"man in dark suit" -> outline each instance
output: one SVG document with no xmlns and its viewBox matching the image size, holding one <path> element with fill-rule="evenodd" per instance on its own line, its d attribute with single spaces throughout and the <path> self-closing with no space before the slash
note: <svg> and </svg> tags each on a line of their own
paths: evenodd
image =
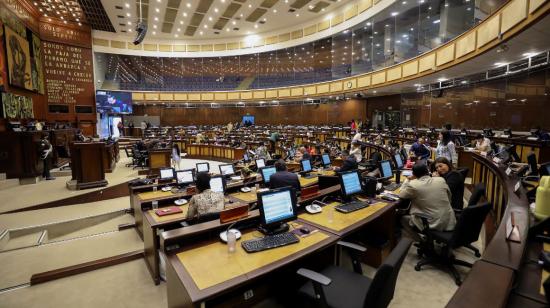
<svg viewBox="0 0 550 308">
<path fill-rule="evenodd" d="M 298 193 L 300 190 L 300 183 L 297 175 L 293 173 L 287 171 L 287 167 L 285 161 L 280 159 L 274 163 L 276 172 L 270 176 L 269 185 L 271 189 L 290 186 L 294 188 Z"/>
<path fill-rule="evenodd" d="M 334 168 L 335 173 L 336 172 L 343 172 L 347 171 L 356 170 L 358 169 L 358 165 L 356 160 L 354 156 L 349 156 L 349 151 L 343 149 L 341 157 L 343 161 L 343 163 L 342 167 L 338 168 L 339 167 Z"/>
</svg>

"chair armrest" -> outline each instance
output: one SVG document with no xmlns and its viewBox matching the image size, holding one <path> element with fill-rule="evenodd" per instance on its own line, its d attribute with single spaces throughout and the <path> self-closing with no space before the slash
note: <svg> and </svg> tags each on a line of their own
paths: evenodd
<svg viewBox="0 0 550 308">
<path fill-rule="evenodd" d="M 367 249 L 368 248 L 349 242 L 343 241 L 339 241 L 338 240 L 337 245 L 344 246 L 344 247 L 354 249 L 361 252 L 365 252 Z"/>
<path fill-rule="evenodd" d="M 303 268 L 300 268 L 296 273 L 306 278 L 322 285 L 327 286 L 332 282 L 331 279 L 317 272 L 307 269 Z"/>
</svg>

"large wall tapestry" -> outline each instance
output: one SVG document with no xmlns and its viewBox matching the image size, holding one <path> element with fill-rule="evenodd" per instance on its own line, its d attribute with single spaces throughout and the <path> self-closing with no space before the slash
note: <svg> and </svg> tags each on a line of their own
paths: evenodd
<svg viewBox="0 0 550 308">
<path fill-rule="evenodd" d="M 43 95 L 45 90 L 44 87 L 44 75 L 42 61 L 42 46 L 40 38 L 32 32 L 32 56 L 33 56 L 31 65 L 32 73 L 32 81 L 33 89 Z"/>
<path fill-rule="evenodd" d="M 2 93 L 3 117 L 13 119 L 34 118 L 32 98 L 13 94 L 9 93 Z"/>
<path fill-rule="evenodd" d="M 4 27 L 5 31 L 5 41 L 7 60 L 9 81 L 10 85 L 16 86 L 30 90 L 32 90 L 31 71 L 31 62 L 29 44 L 26 39 L 13 31 L 8 27 Z"/>
</svg>

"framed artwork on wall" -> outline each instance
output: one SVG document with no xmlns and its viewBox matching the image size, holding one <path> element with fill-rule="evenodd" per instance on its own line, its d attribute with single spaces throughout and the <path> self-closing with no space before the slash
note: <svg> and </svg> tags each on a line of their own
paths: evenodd
<svg viewBox="0 0 550 308">
<path fill-rule="evenodd" d="M 30 90 L 33 90 L 31 74 L 31 61 L 29 45 L 28 41 L 23 37 L 13 31 L 8 27 L 4 27 L 5 39 L 5 46 L 6 50 L 9 84 L 15 86 Z"/>
</svg>

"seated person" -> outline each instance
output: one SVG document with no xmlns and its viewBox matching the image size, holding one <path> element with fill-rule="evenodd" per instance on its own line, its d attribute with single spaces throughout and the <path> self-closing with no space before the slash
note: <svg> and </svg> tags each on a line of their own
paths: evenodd
<svg viewBox="0 0 550 308">
<path fill-rule="evenodd" d="M 257 158 L 261 159 L 270 160 L 271 158 L 266 146 L 265 146 L 263 142 L 262 141 L 257 149 L 256 148 L 255 154 Z"/>
<path fill-rule="evenodd" d="M 210 182 L 211 176 L 206 172 L 198 172 L 196 176 L 196 187 L 199 193 L 195 195 L 190 199 L 187 214 L 187 220 L 190 220 L 198 218 L 202 215 L 210 213 L 216 213 L 222 211 L 224 208 L 224 197 L 223 193 L 211 191 L 210 188 Z"/>
<path fill-rule="evenodd" d="M 306 160 L 310 160 L 311 158 L 311 156 L 304 146 L 301 146 L 296 153 L 295 157 L 295 161 L 298 162 L 305 159 Z"/>
<path fill-rule="evenodd" d="M 300 184 L 298 176 L 294 173 L 288 172 L 286 164 L 283 159 L 278 159 L 275 163 L 276 172 L 270 176 L 269 183 L 269 188 L 271 189 L 285 187 L 290 186 L 294 188 L 298 193 L 300 190 Z"/>
<path fill-rule="evenodd" d="M 450 189 L 452 196 L 451 205 L 453 209 L 462 210 L 464 206 L 463 196 L 464 194 L 464 180 L 462 174 L 457 171 L 453 170 L 452 165 L 449 160 L 443 157 L 439 157 L 434 161 L 435 170 L 432 174 L 433 177 L 443 177 Z"/>
<path fill-rule="evenodd" d="M 477 134 L 476 137 L 475 150 L 482 152 L 487 152 L 491 151 L 490 140 L 490 139 L 485 137 L 481 134 Z"/>
<path fill-rule="evenodd" d="M 350 155 L 348 151 L 343 149 L 341 157 L 343 162 L 343 163 L 342 167 L 335 167 L 334 170 L 336 172 L 342 172 L 354 170 L 358 169 L 358 165 L 356 160 L 354 156 Z"/>
<path fill-rule="evenodd" d="M 442 231 L 449 231 L 454 229 L 456 222 L 455 214 L 451 206 L 451 192 L 443 177 L 430 177 L 427 165 L 423 164 L 415 164 L 412 170 L 413 175 L 402 184 L 399 195 L 400 199 L 407 199 L 411 201 L 411 206 L 409 212 L 411 215 L 404 215 L 401 220 L 402 225 L 408 235 L 417 241 L 421 240 L 416 231 L 424 229 L 421 219 L 411 214 L 418 213 L 423 213 L 430 216 L 429 225 L 431 229 Z"/>
<path fill-rule="evenodd" d="M 426 164 L 428 158 L 429 158 L 431 153 L 430 152 L 429 146 L 427 145 L 424 137 L 419 137 L 415 143 L 411 146 L 410 151 L 410 155 L 408 156 L 413 156 L 417 159 L 410 158 L 414 161 Z"/>
<path fill-rule="evenodd" d="M 362 158 L 361 146 L 360 145 L 358 142 L 352 142 L 351 150 L 349 154 L 350 155 L 354 157 L 357 163 L 361 162 Z"/>
</svg>

